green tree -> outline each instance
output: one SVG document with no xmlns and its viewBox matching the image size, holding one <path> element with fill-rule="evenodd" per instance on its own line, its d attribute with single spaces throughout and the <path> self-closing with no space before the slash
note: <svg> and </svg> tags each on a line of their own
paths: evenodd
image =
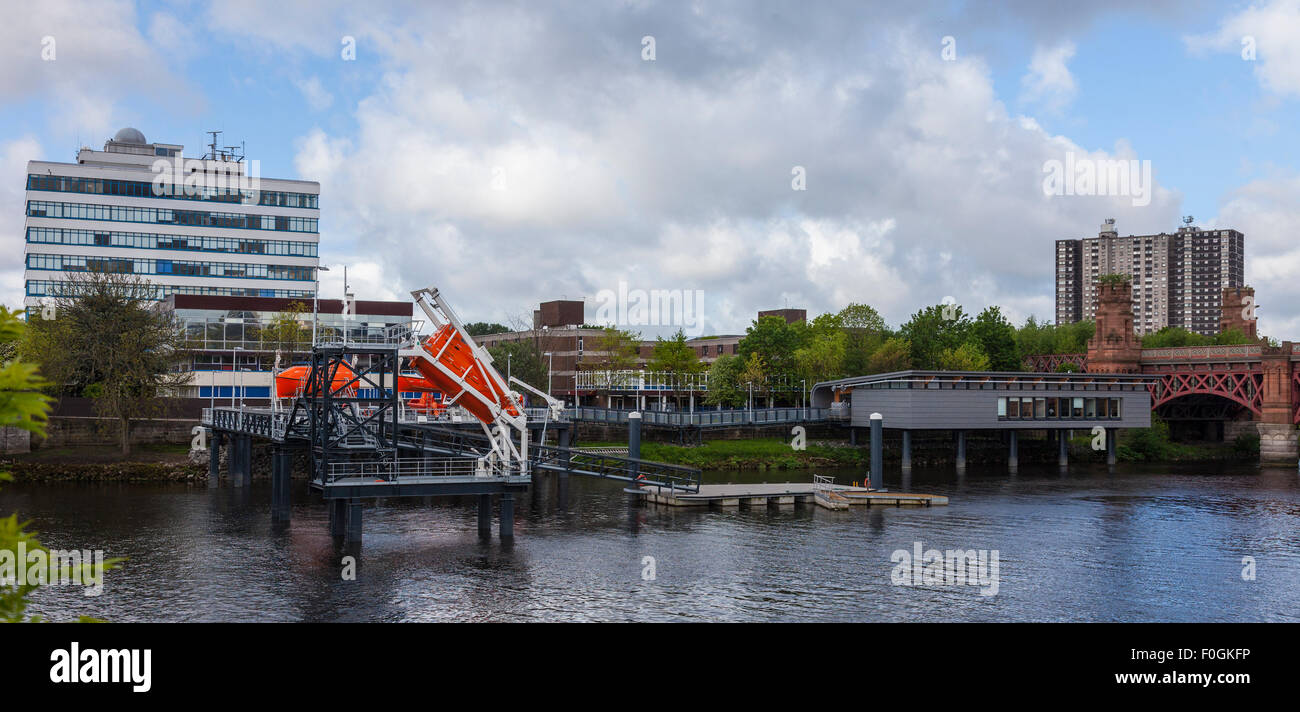
<svg viewBox="0 0 1300 712">
<path fill-rule="evenodd" d="M 293 301 L 287 306 L 286 310 L 273 316 L 267 324 L 263 326 L 258 333 L 260 346 L 263 350 L 280 352 L 285 359 L 290 359 L 294 353 L 302 353 L 310 349 L 311 335 L 310 323 L 304 323 L 308 310 L 307 306 L 299 301 Z"/>
<path fill-rule="evenodd" d="M 626 385 L 619 382 L 619 372 L 632 369 L 637 365 L 640 348 L 640 335 L 632 332 L 611 327 L 604 327 L 592 344 L 585 345 L 589 355 L 585 367 L 595 375 L 595 385 L 598 393 L 603 391 L 607 397 L 612 390 L 621 385 Z"/>
<path fill-rule="evenodd" d="M 1142 337 L 1142 348 L 1160 348 L 1210 345 L 1214 342 L 1212 338 L 1193 332 L 1181 327 L 1167 326 L 1154 333 L 1148 334 Z"/>
<path fill-rule="evenodd" d="M 500 373 L 508 377 L 512 376 L 546 393 L 548 385 L 548 363 L 535 342 L 531 340 L 507 341 L 486 348 L 493 359 L 493 365 Z M 532 400 L 532 395 L 524 391 L 525 396 Z"/>
<path fill-rule="evenodd" d="M 687 378 L 702 371 L 703 367 L 696 352 L 688 343 L 683 330 L 679 329 L 673 336 L 667 339 L 657 337 L 648 366 L 649 370 L 660 374 L 666 378 L 669 385 L 670 395 L 676 396 Z"/>
<path fill-rule="evenodd" d="M 1021 368 L 1022 357 L 1016 339 L 1016 330 L 1002 314 L 998 306 L 989 306 L 980 313 L 970 326 L 970 337 L 987 357 L 989 371 L 1017 371 Z"/>
<path fill-rule="evenodd" d="M 475 322 L 464 325 L 465 330 L 471 336 L 476 337 L 485 335 L 505 333 L 510 331 L 509 327 L 497 323 L 479 322 Z"/>
<path fill-rule="evenodd" d="M 188 383 L 192 375 L 177 368 L 186 358 L 182 329 L 173 314 L 149 300 L 154 288 L 138 277 L 94 271 L 73 274 L 66 283 L 65 295 L 56 299 L 54 319 L 32 318 L 19 351 L 25 359 L 35 361 L 60 395 L 85 395 L 94 398 L 96 414 L 118 424 L 123 457 L 129 454 L 131 421 L 162 415 L 169 403 L 165 396 L 174 395 L 180 387 Z"/>
<path fill-rule="evenodd" d="M 868 360 L 866 374 L 888 373 L 898 371 L 912 369 L 911 354 L 911 344 L 905 339 L 898 337 L 891 337 L 872 353 Z"/>
<path fill-rule="evenodd" d="M 983 352 L 978 344 L 974 342 L 966 342 L 955 348 L 945 348 L 939 356 L 938 365 L 939 370 L 964 371 L 988 371 L 990 364 L 988 357 Z"/>
<path fill-rule="evenodd" d="M 809 327 L 801 322 L 795 325 L 787 324 L 784 318 L 777 316 L 766 316 L 755 320 L 746 331 L 746 336 L 738 343 L 737 354 L 748 363 L 752 355 L 758 355 L 767 375 L 777 378 L 792 378 L 796 371 L 795 353 L 803 344 L 803 338 Z"/>
<path fill-rule="evenodd" d="M 1216 335 L 1213 340 L 1215 345 L 1241 345 L 1257 343 L 1257 340 L 1251 338 L 1242 331 L 1238 329 L 1229 329 Z"/>
<path fill-rule="evenodd" d="M 746 391 L 739 382 L 745 365 L 737 355 L 724 355 L 718 357 L 710 367 L 708 378 L 708 391 L 704 400 L 705 404 L 733 408 L 742 407 L 746 401 Z"/>
<path fill-rule="evenodd" d="M 846 375 L 858 375 L 870 373 L 870 359 L 889 337 L 888 329 L 883 319 L 873 307 L 863 304 L 851 303 L 837 314 L 840 325 L 846 336 L 843 370 Z"/>
<path fill-rule="evenodd" d="M 928 370 L 940 368 L 940 356 L 947 350 L 955 350 L 966 342 L 972 322 L 959 305 L 941 305 L 927 307 L 912 315 L 909 321 L 901 326 L 898 335 L 910 342 L 913 368 Z"/>
<path fill-rule="evenodd" d="M 816 383 L 841 377 L 844 373 L 844 366 L 847 349 L 848 337 L 846 333 L 838 329 L 826 329 L 812 334 L 806 345 L 794 352 L 797 374 L 806 381 L 809 387 Z"/>
<path fill-rule="evenodd" d="M 762 397 L 768 392 L 770 385 L 769 381 L 770 375 L 763 357 L 757 352 L 753 352 L 747 358 L 739 375 L 738 382 L 745 390 L 746 402 L 749 403 L 749 393 Z"/>
</svg>

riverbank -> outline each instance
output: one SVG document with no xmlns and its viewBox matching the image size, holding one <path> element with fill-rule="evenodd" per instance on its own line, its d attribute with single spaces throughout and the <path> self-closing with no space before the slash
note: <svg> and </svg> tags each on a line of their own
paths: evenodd
<svg viewBox="0 0 1300 712">
<path fill-rule="evenodd" d="M 191 463 L 188 445 L 142 444 L 134 447 L 129 455 L 124 456 L 114 447 L 92 446 L 78 446 L 39 448 L 29 453 L 10 455 L 0 460 L 0 471 L 9 471 L 17 482 L 53 483 L 58 482 L 176 482 L 205 481 L 207 476 L 206 464 Z"/>
<path fill-rule="evenodd" d="M 709 470 L 730 470 L 747 469 L 770 470 L 809 469 L 829 467 L 866 467 L 870 454 L 866 441 L 855 447 L 845 442 L 810 442 L 804 450 L 796 450 L 785 439 L 708 441 L 699 446 L 680 446 L 657 443 L 642 443 L 642 455 L 645 459 Z M 1121 434 L 1116 457 L 1123 462 L 1163 463 L 1182 462 L 1249 462 L 1259 460 L 1258 439 L 1245 438 L 1229 443 L 1176 443 L 1145 433 Z M 913 446 L 913 463 L 917 466 L 937 466 L 955 463 L 955 450 L 943 437 L 926 440 L 916 437 Z M 968 440 L 967 462 L 972 465 L 993 464 L 1006 459 L 1006 448 L 997 438 L 977 439 L 972 435 Z M 1056 446 L 1045 440 L 1022 438 L 1019 444 L 1020 460 L 1023 464 L 1055 464 L 1057 455 Z M 1105 451 L 1093 449 L 1091 435 L 1082 435 L 1070 441 L 1071 462 L 1105 462 Z M 887 438 L 883 461 L 892 466 L 899 463 L 899 447 Z"/>
</svg>

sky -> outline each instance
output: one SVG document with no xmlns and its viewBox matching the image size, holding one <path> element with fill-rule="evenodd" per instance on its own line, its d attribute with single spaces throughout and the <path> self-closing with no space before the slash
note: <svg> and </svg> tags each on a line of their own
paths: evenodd
<svg viewBox="0 0 1300 712">
<path fill-rule="evenodd" d="M 590 319 L 610 293 L 676 289 L 702 307 L 702 333 L 742 333 L 759 309 L 802 307 L 814 315 L 857 302 L 872 305 L 895 327 L 923 306 L 954 300 L 970 312 L 998 304 L 1013 321 L 1054 316 L 1054 240 L 1094 236 L 1105 218 L 1114 218 L 1121 235 L 1173 231 L 1188 214 L 1198 226 L 1236 228 L 1246 235 L 1246 281 L 1256 288 L 1261 334 L 1300 341 L 1300 138 L 1295 130 L 1300 90 L 1300 0 L 1231 3 L 1199 1 L 995 2 L 558 2 L 357 2 L 329 0 L 174 2 L 3 2 L 13 5 L 0 28 L 0 304 L 22 303 L 23 190 L 27 160 L 74 161 L 77 146 L 97 147 L 125 125 L 197 157 L 214 129 L 259 162 L 262 176 L 320 181 L 322 296 L 341 296 L 344 264 L 358 299 L 407 299 L 412 288 L 439 286 L 464 320 L 521 324 L 540 300 L 585 299 Z M 1047 189 L 1052 164 L 1069 160 L 1134 166 L 1136 182 L 1099 191 Z M 630 324 L 648 335 L 677 326 L 663 317 L 653 325 Z"/>
</svg>

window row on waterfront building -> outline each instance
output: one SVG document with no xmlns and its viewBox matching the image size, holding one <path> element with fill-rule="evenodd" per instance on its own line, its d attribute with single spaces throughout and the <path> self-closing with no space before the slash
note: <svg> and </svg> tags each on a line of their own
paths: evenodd
<svg viewBox="0 0 1300 712">
<path fill-rule="evenodd" d="M 197 251 L 278 256 L 318 257 L 318 246 L 316 242 L 284 240 L 266 240 L 237 238 L 88 230 L 61 228 L 32 227 L 27 229 L 26 239 L 28 243 L 84 246 Z"/>
<path fill-rule="evenodd" d="M 213 262 L 144 258 L 110 257 L 32 253 L 27 256 L 27 269 L 78 272 L 92 271 L 119 274 L 161 275 L 311 281 L 315 279 L 314 268 L 309 267 L 273 264 Z"/>
<path fill-rule="evenodd" d="M 27 184 L 28 190 L 151 198 L 167 198 L 271 206 L 318 209 L 318 194 L 257 190 L 246 190 L 234 184 L 226 187 L 188 186 L 176 184 L 156 184 L 151 181 L 139 181 L 29 174 Z M 232 184 L 239 178 L 233 177 L 229 179 Z"/>
<path fill-rule="evenodd" d="M 212 286 L 167 285 L 151 284 L 149 298 L 155 300 L 161 300 L 172 294 L 181 294 L 219 296 L 244 296 L 311 299 L 313 293 L 309 290 L 298 290 L 239 288 Z M 30 297 L 46 297 L 75 296 L 74 283 L 58 280 L 27 280 L 26 285 L 26 295 Z"/>
<path fill-rule="evenodd" d="M 154 208 L 40 201 L 28 201 L 27 212 L 28 217 L 43 217 L 210 227 L 240 229 L 269 230 L 314 233 L 318 232 L 318 220 L 314 218 L 177 210 L 162 208 Z"/>
<path fill-rule="evenodd" d="M 999 420 L 1072 420 L 1077 419 L 1088 420 L 1111 419 L 1122 419 L 1122 398 L 1064 397 L 1003 397 L 998 399 L 997 412 Z"/>
</svg>

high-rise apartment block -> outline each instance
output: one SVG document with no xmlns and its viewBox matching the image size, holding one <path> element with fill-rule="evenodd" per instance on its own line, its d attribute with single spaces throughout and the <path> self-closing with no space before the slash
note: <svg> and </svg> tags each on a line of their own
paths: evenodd
<svg viewBox="0 0 1300 712">
<path fill-rule="evenodd" d="M 1055 246 L 1056 268 L 1056 322 L 1061 324 L 1094 319 L 1098 278 L 1108 274 L 1124 274 L 1131 278 L 1135 332 L 1139 334 L 1151 333 L 1168 326 L 1182 327 L 1197 333 L 1212 335 L 1219 332 L 1223 290 L 1244 286 L 1244 235 L 1233 229 L 1204 230 L 1191 225 L 1191 218 L 1185 218 L 1183 226 L 1173 233 L 1119 237 L 1113 219 L 1107 219 L 1096 238 L 1057 240 Z"/>
</svg>

